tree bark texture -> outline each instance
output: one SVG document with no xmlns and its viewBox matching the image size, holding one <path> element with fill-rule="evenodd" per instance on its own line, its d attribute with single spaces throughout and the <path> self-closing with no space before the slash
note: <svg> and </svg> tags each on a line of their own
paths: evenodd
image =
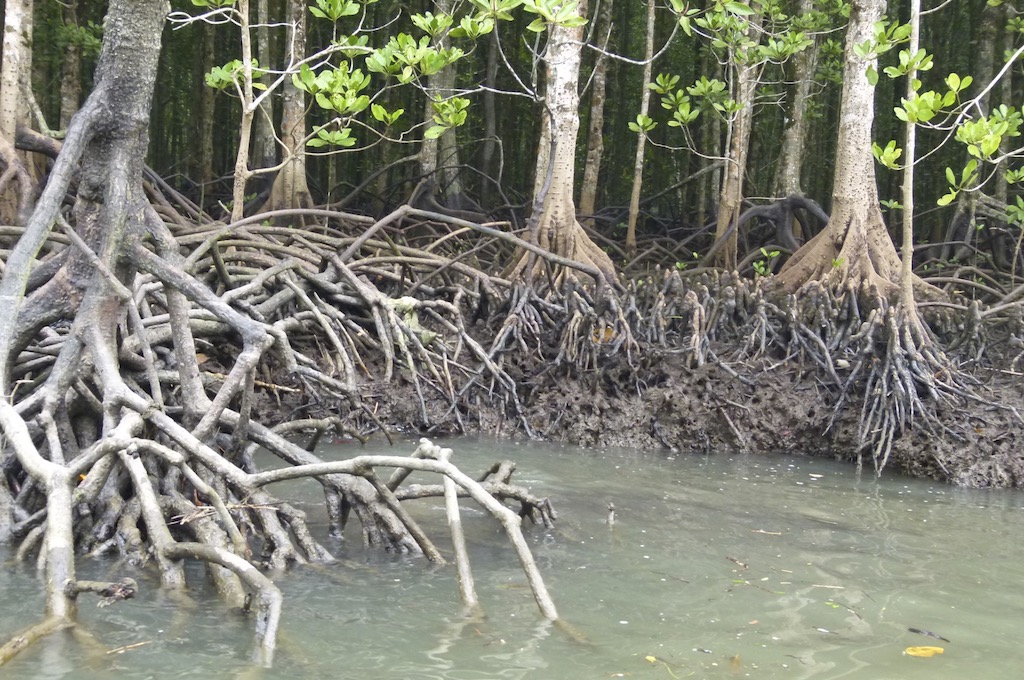
<svg viewBox="0 0 1024 680">
<path fill-rule="evenodd" d="M 71 39 L 65 48 L 64 59 L 62 66 L 61 89 L 61 101 L 59 123 L 60 129 L 66 130 L 74 113 L 78 110 L 82 94 L 81 71 L 82 45 L 78 40 Z M 77 26 L 78 20 L 77 12 L 78 0 L 69 0 L 64 6 L 64 23 L 68 26 Z"/>
<path fill-rule="evenodd" d="M 625 245 L 628 259 L 632 260 L 636 255 L 637 248 L 636 237 L 636 230 L 643 179 L 646 134 L 641 132 L 638 137 L 634 163 L 632 188 L 629 207 L 627 229 Z M 654 0 L 648 0 L 647 8 L 646 23 L 645 61 L 642 72 L 642 80 L 640 116 L 646 117 L 649 111 L 650 91 L 647 85 L 651 80 L 653 56 L 654 52 L 655 8 Z"/>
<path fill-rule="evenodd" d="M 593 242 L 576 219 L 574 195 L 576 144 L 580 122 L 578 84 L 582 44 L 582 27 L 570 28 L 553 24 L 549 29 L 550 35 L 544 58 L 546 69 L 546 89 L 544 101 L 553 149 L 546 165 L 538 165 L 536 184 L 538 188 L 534 205 L 540 205 L 539 215 L 535 215 L 534 239 L 537 244 L 549 252 L 596 267 L 609 283 L 615 281 L 615 268 L 609 256 Z M 529 268 L 526 262 L 534 260 L 527 253 L 513 269 L 512 275 L 523 275 Z"/>
<path fill-rule="evenodd" d="M 459 169 L 459 154 L 455 129 L 449 131 L 437 138 L 424 139 L 421 146 L 420 170 L 423 177 L 428 177 L 438 172 L 437 183 L 441 190 L 441 196 L 446 197 L 461 193 L 461 185 L 458 179 Z M 455 93 L 456 71 L 455 65 L 451 64 L 428 77 L 424 115 L 424 121 L 428 128 L 432 123 L 434 113 L 433 102 L 449 98 Z M 433 4 L 437 13 L 451 15 L 453 11 L 453 0 L 435 0 Z M 435 38 L 433 44 L 438 50 L 450 47 L 447 31 Z"/>
<path fill-rule="evenodd" d="M 6 170 L 9 165 L 21 164 L 21 172 L 28 172 L 22 156 L 14 151 L 17 124 L 28 122 L 28 106 L 24 88 L 28 87 L 32 63 L 33 0 L 10 0 L 5 4 L 2 55 L 0 63 L 0 156 L 4 166 L 0 170 Z M 9 184 L 0 194 L 0 222 L 13 225 L 18 219 L 19 209 L 25 205 L 26 197 L 19 197 L 15 184 Z"/>
<path fill-rule="evenodd" d="M 604 114 L 606 102 L 607 78 L 607 56 L 599 51 L 596 56 L 591 86 L 591 97 L 588 124 L 587 152 L 580 193 L 579 211 L 586 221 L 592 222 L 592 217 L 595 213 L 596 198 L 604 148 Z M 602 0 L 597 18 L 597 35 L 609 33 L 613 0 Z"/>
<path fill-rule="evenodd" d="M 275 132 L 273 102 L 269 99 L 265 99 L 258 109 L 254 123 L 252 165 L 254 169 L 267 168 L 276 164 L 277 141 Z M 276 60 L 272 51 L 270 23 L 269 0 L 257 0 L 256 17 L 257 58 L 261 69 L 273 68 Z M 272 77 L 268 76 L 263 80 L 270 81 Z M 264 82 L 269 86 L 269 82 Z"/>
<path fill-rule="evenodd" d="M 784 129 L 774 191 L 775 195 L 781 197 L 802 194 L 801 172 L 804 158 L 804 143 L 806 132 L 805 110 L 808 104 L 810 91 L 813 80 L 817 54 L 818 44 L 816 39 L 812 44 L 792 57 L 792 76 L 794 83 L 792 90 L 792 99 L 787 109 L 788 123 Z M 806 14 L 813 9 L 812 0 L 800 0 L 798 14 Z"/>
<path fill-rule="evenodd" d="M 856 0 L 852 5 L 844 59 L 843 90 L 838 135 L 831 219 L 826 228 L 801 248 L 783 267 L 778 279 L 787 290 L 795 290 L 806 282 L 828 279 L 837 284 L 847 284 L 856 289 L 865 286 L 875 294 L 889 297 L 897 294 L 900 269 L 900 259 L 884 222 L 879 203 L 875 179 L 871 131 L 874 114 L 874 88 L 867 79 L 867 69 L 875 60 L 859 57 L 853 47 L 872 40 L 872 26 L 882 17 L 886 0 Z"/>
<path fill-rule="evenodd" d="M 307 131 L 305 93 L 294 86 L 291 78 L 286 78 L 282 86 L 281 136 L 284 146 L 284 165 L 276 176 L 266 210 L 312 207 L 313 203 L 307 183 L 305 145 Z M 303 59 L 306 52 L 306 4 L 301 0 L 288 0 L 288 21 L 292 24 L 291 47 L 288 61 L 293 64 Z"/>
<path fill-rule="evenodd" d="M 746 63 L 740 62 L 733 64 L 735 71 L 735 100 L 739 107 L 731 126 L 728 153 L 724 169 L 717 215 L 714 253 L 711 259 L 713 265 L 732 271 L 737 267 L 738 228 L 730 228 L 738 222 L 743 200 L 743 183 L 746 170 L 753 120 L 754 100 L 761 66 L 758 62 Z M 747 31 L 749 38 L 759 41 L 761 15 L 754 15 Z"/>
<path fill-rule="evenodd" d="M 128 270 L 123 266 L 126 248 L 143 234 L 146 203 L 141 184 L 148 141 L 148 128 L 163 22 L 169 8 L 165 0 L 112 0 L 104 28 L 106 34 L 96 74 L 96 86 L 80 115 L 76 115 L 47 187 L 23 235 L 11 253 L 0 287 L 0 380 L 0 417 L 4 431 L 21 464 L 46 489 L 47 517 L 44 547 L 47 587 L 47 613 L 62 620 L 74 618 L 74 603 L 64 586 L 75 578 L 72 527 L 72 485 L 77 479 L 64 463 L 66 453 L 55 430 L 48 432 L 49 459 L 42 457 L 23 420 L 14 407 L 10 381 L 11 360 L 47 319 L 75 318 L 70 336 L 61 349 L 50 378 L 54 400 L 44 407 L 43 422 L 49 422 L 46 413 L 67 390 L 86 353 L 97 367 L 105 367 L 118 350 L 117 326 L 124 314 L 121 293 Z M 53 224 L 74 168 L 80 167 L 78 195 L 74 210 L 80 247 L 67 257 L 62 268 L 48 281 L 25 297 L 30 264 Z"/>
</svg>

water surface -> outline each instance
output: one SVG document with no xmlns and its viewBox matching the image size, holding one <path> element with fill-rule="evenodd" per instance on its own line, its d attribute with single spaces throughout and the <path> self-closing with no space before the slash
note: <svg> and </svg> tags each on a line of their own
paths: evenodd
<svg viewBox="0 0 1024 680">
<path fill-rule="evenodd" d="M 342 560 L 337 565 L 293 570 L 274 578 L 286 595 L 278 658 L 272 671 L 251 668 L 251 622 L 220 604 L 195 567 L 192 587 L 186 596 L 163 593 L 151 577 L 137 575 L 143 588 L 138 599 L 101 610 L 83 599 L 81 635 L 60 634 L 33 648 L 0 671 L 10 678 L 181 678 L 214 677 L 448 680 L 614 678 L 818 678 L 881 679 L 1014 677 L 1024 665 L 1024 649 L 1018 640 L 1024 601 L 1023 495 L 1009 491 L 965 491 L 898 477 L 858 476 L 850 466 L 826 460 L 783 457 L 691 456 L 617 449 L 586 450 L 555 445 L 465 439 L 451 442 L 458 463 L 473 474 L 501 457 L 518 460 L 517 481 L 552 499 L 561 518 L 553 531 L 534 526 L 526 531 L 561 614 L 574 630 L 571 634 L 540 619 L 515 558 L 496 522 L 466 503 L 462 504 L 483 616 L 462 615 L 452 567 L 432 567 L 422 558 L 398 557 L 362 548 L 354 526 L 344 542 L 328 544 Z M 33 567 L 0 569 L 0 633 L 4 638 L 37 618 L 43 603 Z M 416 501 L 416 515 L 446 551 L 444 511 L 440 500 Z M 322 515 L 315 483 L 291 483 L 275 490 L 299 495 L 314 521 Z M 81 564 L 81 575 L 113 579 L 125 574 L 115 562 Z M 903 653 L 906 647 L 941 645 L 943 655 L 919 659 Z M 349 456 L 360 450 L 350 445 L 326 445 L 323 456 Z M 910 627 L 948 637 L 948 643 L 910 632 Z M 608 503 L 615 505 L 615 523 L 608 525 Z"/>
</svg>

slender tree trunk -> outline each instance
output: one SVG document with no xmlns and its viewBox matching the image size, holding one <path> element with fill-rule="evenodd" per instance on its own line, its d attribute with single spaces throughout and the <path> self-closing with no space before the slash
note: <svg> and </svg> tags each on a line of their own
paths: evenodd
<svg viewBox="0 0 1024 680">
<path fill-rule="evenodd" d="M 206 191 L 214 180 L 214 132 L 215 110 L 215 90 L 205 85 L 200 76 L 197 153 L 198 181 L 201 187 L 201 196 L 205 197 Z M 201 51 L 201 67 L 203 73 L 209 72 L 214 64 L 215 36 L 215 26 L 204 23 L 200 29 Z M 201 197 L 201 204 L 206 203 Z"/>
<path fill-rule="evenodd" d="M 265 207 L 266 211 L 289 208 L 312 207 L 313 201 L 307 184 L 305 163 L 306 119 L 305 93 L 295 87 L 290 78 L 286 79 L 282 86 L 281 137 L 285 147 L 286 161 L 274 181 L 270 198 Z M 304 0 L 288 0 L 288 20 L 293 26 L 290 63 L 294 63 L 304 58 L 306 49 L 306 8 Z"/>
<path fill-rule="evenodd" d="M 1015 9 L 1012 3 L 1003 3 L 1002 7 L 996 8 L 986 7 L 984 11 L 992 15 L 991 19 L 994 26 L 1003 28 L 997 34 L 1001 33 L 1002 43 L 1005 49 L 1011 49 L 1020 34 L 1011 21 L 1016 16 Z M 1014 101 L 1013 78 L 1013 72 L 1009 71 L 1004 77 L 997 90 L 1001 102 L 1010 103 Z M 997 180 L 994 192 L 995 198 L 1005 205 L 1008 201 L 1008 194 L 1009 186 L 1007 182 Z M 1004 65 L 1001 56 L 1002 52 L 994 49 L 991 60 L 993 72 Z M 999 163 L 997 170 L 997 176 L 1001 178 L 1009 166 L 1008 158 Z M 1008 153 L 1012 143 L 1009 137 L 1004 137 L 1001 152 Z M 1013 267 L 1018 266 L 1014 262 Z"/>
<path fill-rule="evenodd" d="M 997 56 L 997 46 L 1002 9 L 985 6 L 981 8 L 976 52 L 972 61 L 972 77 L 983 88 L 990 83 L 997 69 L 995 59 L 999 60 L 998 68 L 1002 66 L 1001 56 Z M 978 193 L 973 190 L 959 192 L 957 198 L 953 215 L 947 227 L 938 227 L 935 240 L 944 242 L 939 255 L 944 259 L 961 256 L 956 250 L 968 251 L 963 244 L 955 248 L 950 242 L 954 239 L 945 237 L 949 225 L 975 225 Z M 979 100 L 980 111 L 982 115 L 988 115 L 993 91 L 989 90 Z M 963 157 L 965 164 L 972 158 L 965 150 Z M 969 189 L 977 188 L 977 179 Z M 972 229 L 968 238 L 972 238 L 975 234 Z M 999 181 L 995 184 L 1005 186 L 1005 182 Z"/>
<path fill-rule="evenodd" d="M 501 168 L 496 172 L 494 165 L 495 150 L 498 146 L 496 96 L 494 89 L 496 87 L 499 62 L 499 46 L 496 33 L 492 32 L 488 40 L 485 84 L 487 88 L 483 94 L 484 130 L 484 141 L 481 147 L 480 163 L 482 173 L 497 182 L 501 182 Z M 492 189 L 489 182 L 482 184 L 485 188 L 481 193 L 481 200 L 484 205 L 489 205 L 488 195 Z"/>
<path fill-rule="evenodd" d="M 788 196 L 802 193 L 801 171 L 804 157 L 805 137 L 807 130 L 805 113 L 813 80 L 817 54 L 818 44 L 816 40 L 805 49 L 795 54 L 791 59 L 794 84 L 792 91 L 792 99 L 787 109 L 788 123 L 783 132 L 779 162 L 774 184 L 774 192 L 776 196 Z M 813 9 L 813 0 L 800 0 L 797 13 L 804 16 Z"/>
<path fill-rule="evenodd" d="M 914 175 L 916 156 L 916 124 L 908 121 L 905 125 L 905 139 L 904 150 L 905 166 L 903 172 L 902 199 L 903 206 L 902 217 L 902 243 L 900 285 L 900 301 L 905 309 L 912 309 L 915 303 L 913 285 L 914 221 Z M 910 20 L 911 32 L 909 37 L 908 50 L 911 55 L 918 54 L 920 40 L 921 0 L 910 0 Z M 906 75 L 906 100 L 912 100 L 917 96 L 913 81 L 917 79 L 917 68 L 911 68 Z"/>
<path fill-rule="evenodd" d="M 735 63 L 735 100 L 739 107 L 731 127 L 729 138 L 729 150 L 724 169 L 716 223 L 716 248 L 710 262 L 714 265 L 732 271 L 737 265 L 738 228 L 729 228 L 738 222 L 743 196 L 743 181 L 745 176 L 752 126 L 755 91 L 761 66 L 756 63 Z M 759 40 L 760 15 L 752 16 L 748 36 L 754 40 Z"/>
<path fill-rule="evenodd" d="M 625 245 L 628 258 L 631 262 L 637 253 L 636 229 L 643 178 L 643 171 L 646 134 L 641 132 L 638 136 L 634 165 L 632 187 Z M 650 90 L 647 86 L 651 81 L 652 64 L 654 51 L 655 7 L 655 0 L 648 0 L 646 22 L 646 30 L 645 61 L 643 68 L 640 112 L 640 116 L 647 117 L 649 109 Z"/>
<path fill-rule="evenodd" d="M 252 62 L 253 57 L 249 22 L 250 10 L 249 0 L 237 0 L 237 15 L 240 31 L 241 59 L 243 67 L 243 81 L 241 87 L 241 114 L 238 147 L 235 160 L 232 193 L 231 222 L 239 221 L 244 215 L 244 208 L 247 184 L 252 175 L 249 162 L 254 114 L 253 104 L 254 98 L 254 90 L 252 80 L 253 67 Z"/>
<path fill-rule="evenodd" d="M 276 142 L 272 101 L 268 98 L 263 101 L 255 115 L 253 139 L 252 166 L 255 170 L 276 165 Z M 257 0 L 257 25 L 256 29 L 257 49 L 257 59 L 261 68 L 266 69 L 272 67 L 275 61 L 272 54 L 271 38 L 269 24 L 270 19 L 269 0 Z M 269 76 L 263 80 L 270 80 Z"/>
<path fill-rule="evenodd" d="M 451 130 L 437 138 L 423 140 L 421 148 L 420 163 L 421 174 L 426 178 L 440 171 L 437 180 L 443 197 L 459 194 L 462 190 L 459 178 L 459 156 L 456 131 Z M 424 120 L 429 124 L 434 114 L 433 101 L 446 99 L 454 95 L 455 83 L 457 73 L 454 65 L 450 65 L 427 77 L 427 94 L 424 112 Z M 451 15 L 453 10 L 453 0 L 434 0 L 434 7 L 437 13 Z M 435 49 L 446 49 L 451 45 L 446 31 L 434 39 Z"/>
<path fill-rule="evenodd" d="M 712 205 L 713 197 L 720 196 L 721 179 L 720 172 L 709 172 L 704 174 L 699 178 L 697 186 L 697 213 L 696 217 L 698 227 L 703 228 L 708 221 L 708 212 Z M 702 141 L 702 148 L 707 156 L 714 158 L 720 156 L 721 142 L 721 118 L 716 115 L 711 116 L 702 116 L 703 122 L 701 129 Z M 719 75 L 720 69 L 711 50 L 706 50 L 703 64 L 704 72 Z M 715 162 L 709 158 L 703 158 L 699 160 L 703 167 Z"/>
<path fill-rule="evenodd" d="M 601 52 L 596 56 L 592 83 L 586 160 L 580 193 L 579 212 L 592 224 L 592 217 L 596 211 L 596 198 L 604 148 L 604 114 L 606 101 L 607 79 L 607 57 Z M 609 34 L 613 0 L 602 0 L 597 19 L 597 28 L 595 32 L 597 36 Z"/>
<path fill-rule="evenodd" d="M 61 99 L 59 125 L 60 129 L 66 130 L 74 113 L 78 110 L 82 96 L 81 69 L 82 46 L 78 40 L 69 40 L 65 49 L 61 80 Z M 68 0 L 63 6 L 64 14 L 63 20 L 65 26 L 77 26 L 78 22 L 77 12 L 78 0 Z"/>
</svg>

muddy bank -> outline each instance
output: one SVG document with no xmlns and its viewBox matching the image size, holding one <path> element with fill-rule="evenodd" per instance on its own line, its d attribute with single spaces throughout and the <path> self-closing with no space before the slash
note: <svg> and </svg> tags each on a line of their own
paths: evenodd
<svg viewBox="0 0 1024 680">
<path fill-rule="evenodd" d="M 651 348 L 643 351 L 630 367 L 622 356 L 610 356 L 598 370 L 570 375 L 528 360 L 514 368 L 529 428 L 536 437 L 586 446 L 620 446 L 681 452 L 726 454 L 738 452 L 827 456 L 857 464 L 858 457 L 857 432 L 861 403 L 849 400 L 836 414 L 836 397 L 811 370 L 766 360 L 688 367 L 680 353 Z M 887 470 L 969 487 L 1024 487 L 1024 428 L 1009 410 L 976 402 L 941 404 L 938 411 L 946 432 L 935 435 L 919 430 L 906 432 L 895 442 Z M 400 377 L 389 385 L 367 385 L 364 396 L 385 420 L 402 431 L 429 434 L 452 434 L 463 431 L 513 437 L 525 437 L 523 423 L 501 405 L 478 401 L 457 416 L 441 399 L 426 399 L 429 423 L 423 421 L 419 400 L 411 385 Z M 1020 404 L 1024 384 L 998 371 L 986 370 L 973 374 L 980 381 L 979 395 L 995 404 Z M 873 469 L 871 453 L 860 451 L 866 471 Z"/>
</svg>

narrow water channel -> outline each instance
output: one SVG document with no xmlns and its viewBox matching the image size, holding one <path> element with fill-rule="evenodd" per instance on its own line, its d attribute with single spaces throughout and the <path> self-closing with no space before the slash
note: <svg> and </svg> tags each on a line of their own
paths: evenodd
<svg viewBox="0 0 1024 680">
<path fill-rule="evenodd" d="M 485 614 L 474 619 L 461 616 L 453 568 L 430 567 L 422 558 L 396 557 L 362 549 L 354 531 L 345 543 L 330 545 L 343 560 L 337 565 L 295 570 L 275 578 L 286 595 L 277 665 L 266 673 L 250 668 L 251 622 L 226 610 L 207 589 L 197 585 L 185 597 L 164 593 L 145 577 L 138 599 L 100 610 L 86 599 L 81 609 L 84 635 L 57 635 L 0 670 L 1 678 L 282 678 L 380 680 L 787 678 L 898 680 L 1016 677 L 1024 663 L 1020 624 L 1024 615 L 1024 494 L 1006 491 L 965 491 L 893 476 L 857 475 L 850 466 L 825 460 L 782 457 L 696 456 L 463 439 L 451 442 L 457 463 L 474 473 L 500 457 L 518 461 L 517 481 L 552 499 L 560 516 L 555 530 L 529 529 L 529 537 L 559 609 L 574 634 L 540 620 L 514 556 L 494 521 L 464 504 L 473 568 Z M 0 568 L 0 637 L 34 621 L 41 610 L 39 587 L 31 567 Z M 441 501 L 420 501 L 416 513 L 435 538 L 445 533 Z M 316 485 L 298 482 L 289 489 L 303 495 L 312 517 L 320 515 Z M 116 564 L 81 565 L 83 573 L 99 577 L 122 576 Z M 944 653 L 923 659 L 903 653 L 914 646 L 942 647 Z M 339 445 L 320 451 L 326 457 L 352 455 L 354 447 Z M 615 505 L 615 523 L 608 525 L 608 503 Z M 948 643 L 910 630 L 935 632 Z"/>
</svg>

